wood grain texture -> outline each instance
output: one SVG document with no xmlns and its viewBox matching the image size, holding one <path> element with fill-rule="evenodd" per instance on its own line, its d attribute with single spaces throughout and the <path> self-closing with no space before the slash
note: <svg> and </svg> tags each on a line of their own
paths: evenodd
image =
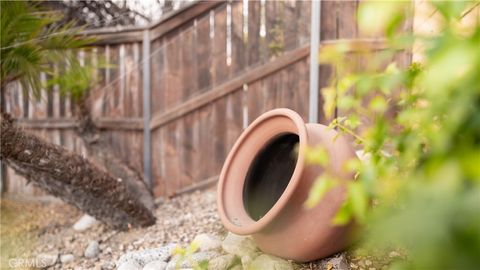
<svg viewBox="0 0 480 270">
<path fill-rule="evenodd" d="M 280 69 L 284 66 L 294 63 L 299 60 L 308 56 L 308 47 L 305 46 L 294 51 L 287 53 L 268 63 L 253 69 L 205 93 L 189 100 L 179 105 L 164 113 L 153 115 L 150 125 L 151 128 L 154 129 L 184 115 L 189 112 L 205 105 L 221 97 L 230 93 L 243 86 L 243 84 L 252 82 L 261 78 Z"/>
<path fill-rule="evenodd" d="M 245 3 L 241 1 L 204 1 L 192 3 L 164 18 L 158 23 L 136 28 L 94 30 L 83 33 L 100 37 L 96 44 L 90 48 L 96 60 L 95 83 L 90 90 L 90 108 L 95 122 L 107 136 L 116 154 L 132 166 L 142 171 L 143 157 L 143 98 L 142 31 L 150 28 L 151 56 L 151 98 L 152 160 L 153 190 L 156 196 L 170 196 L 213 181 L 218 174 L 229 151 L 246 125 L 267 110 L 282 107 L 294 109 L 306 119 L 308 110 L 309 51 L 311 3 L 304 1 L 248 1 L 248 16 L 244 15 Z M 60 89 L 54 87 L 41 104 L 29 99 L 20 85 L 8 85 L 5 107 L 23 127 L 78 153 L 86 153 L 82 143 L 74 134 L 75 123 L 72 112 L 75 108 L 70 96 L 60 95 Z M 359 1 L 322 1 L 321 26 L 321 47 L 345 44 L 356 65 L 364 65 L 365 60 L 357 54 L 363 50 L 380 51 L 387 47 L 382 37 L 360 37 L 355 21 Z M 320 89 L 328 84 L 335 72 L 330 66 L 320 65 Z M 410 52 L 399 52 L 394 58 L 403 66 L 410 64 Z M 404 31 L 412 31 L 412 22 L 405 22 Z M 329 119 L 325 119 L 320 108 L 319 117 L 321 123 L 328 123 Z M 9 182 L 13 188 L 15 176 L 8 172 Z M 59 74 L 67 68 L 63 63 L 57 66 Z M 470 13 L 479 16 L 479 8 Z M 231 17 L 227 15 L 227 6 L 230 11 Z M 319 104 L 321 109 L 322 100 L 320 95 Z M 24 186 L 14 187 L 20 191 Z"/>
<path fill-rule="evenodd" d="M 214 11 L 214 34 L 212 42 L 213 47 L 212 49 L 213 53 L 212 66 L 212 85 L 216 86 L 226 81 L 228 77 L 228 70 L 226 62 L 227 58 L 226 49 L 227 45 L 227 17 L 226 4 L 217 7 Z"/>
</svg>

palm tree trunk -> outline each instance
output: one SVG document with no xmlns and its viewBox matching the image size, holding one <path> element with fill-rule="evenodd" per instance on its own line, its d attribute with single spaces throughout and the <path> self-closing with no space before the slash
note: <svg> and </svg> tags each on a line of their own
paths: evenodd
<svg viewBox="0 0 480 270">
<path fill-rule="evenodd" d="M 129 193 L 133 194 L 136 197 L 149 209 L 153 209 L 154 205 L 154 200 L 152 194 L 146 185 L 143 180 L 142 174 L 132 167 L 128 165 L 125 161 L 119 158 L 113 153 L 112 149 L 105 136 L 97 127 L 92 119 L 88 102 L 90 93 L 87 89 L 83 94 L 83 96 L 76 100 L 76 108 L 75 115 L 77 124 L 76 133 L 83 141 L 88 153 L 89 159 L 97 165 L 108 172 L 117 179 L 121 179 L 127 187 Z"/>
<path fill-rule="evenodd" d="M 121 179 L 116 179 L 81 156 L 73 153 L 60 146 L 46 142 L 35 136 L 24 131 L 15 125 L 7 114 L 1 114 L 1 143 L 0 156 L 3 161 L 10 166 L 19 174 L 53 195 L 75 206 L 105 223 L 117 229 L 125 230 L 132 226 L 147 226 L 155 223 L 155 218 L 147 207 L 134 195 L 129 192 L 126 183 Z"/>
</svg>

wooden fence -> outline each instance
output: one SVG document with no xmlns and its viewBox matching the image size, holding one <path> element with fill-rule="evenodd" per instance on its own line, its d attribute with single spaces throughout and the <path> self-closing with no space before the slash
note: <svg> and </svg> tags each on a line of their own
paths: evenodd
<svg viewBox="0 0 480 270">
<path fill-rule="evenodd" d="M 96 123 L 109 138 L 113 151 L 136 169 L 145 173 L 145 178 L 151 180 L 155 196 L 168 196 L 214 182 L 231 147 L 244 128 L 263 112 L 279 107 L 291 108 L 307 119 L 308 109 L 310 2 L 294 1 L 213 2 L 193 2 L 149 27 L 95 30 L 85 33 L 99 38 L 93 49 L 89 51 L 92 60 L 104 58 L 112 65 L 107 68 L 99 68 L 96 73 L 96 83 L 92 90 L 91 107 Z M 61 96 L 55 86 L 39 100 L 29 99 L 18 85 L 11 84 L 6 97 L 6 110 L 13 114 L 26 129 L 66 148 L 87 155 L 81 140 L 75 136 L 72 112 L 75 108 L 70 98 Z M 383 50 L 382 37 L 361 37 L 355 21 L 358 1 L 323 1 L 321 19 L 321 46 L 343 42 L 361 42 L 376 50 Z M 6 191 L 14 193 L 42 194 L 37 189 L 25 186 L 25 181 L 8 168 L 6 175 Z M 324 86 L 333 71 L 329 66 L 320 66 L 320 87 Z M 399 52 L 396 58 L 408 65 L 411 57 L 409 52 Z M 351 63 L 361 63 L 352 45 Z M 319 118 L 321 122 L 329 121 L 320 113 Z M 404 30 L 411 30 L 411 24 L 407 23 Z"/>
</svg>

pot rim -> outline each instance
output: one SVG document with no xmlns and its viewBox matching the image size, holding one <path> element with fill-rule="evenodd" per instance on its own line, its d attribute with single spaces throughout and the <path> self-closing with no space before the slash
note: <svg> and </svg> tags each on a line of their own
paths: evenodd
<svg viewBox="0 0 480 270">
<path fill-rule="evenodd" d="M 295 191 L 301 180 L 304 167 L 304 157 L 307 145 L 307 132 L 305 123 L 301 116 L 291 109 L 285 108 L 281 108 L 268 111 L 260 116 L 245 129 L 235 143 L 232 149 L 229 153 L 226 159 L 219 177 L 217 196 L 218 211 L 222 222 L 228 230 L 241 235 L 246 235 L 256 233 L 260 231 L 273 221 L 285 207 Z M 288 184 L 281 196 L 268 212 L 261 218 L 256 221 L 247 215 L 251 219 L 251 223 L 247 225 L 238 226 L 231 221 L 227 216 L 224 207 L 224 191 L 226 180 L 226 176 L 231 166 L 232 160 L 236 153 L 245 141 L 260 124 L 270 119 L 278 116 L 282 116 L 286 117 L 293 122 L 296 127 L 299 138 L 298 156 L 294 171 Z"/>
</svg>

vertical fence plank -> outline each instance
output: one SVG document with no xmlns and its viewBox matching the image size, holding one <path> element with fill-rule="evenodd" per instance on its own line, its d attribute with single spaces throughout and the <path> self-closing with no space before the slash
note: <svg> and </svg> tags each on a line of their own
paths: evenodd
<svg viewBox="0 0 480 270">
<path fill-rule="evenodd" d="M 213 104 L 216 116 L 216 120 L 214 129 L 212 130 L 213 134 L 213 155 L 215 167 L 215 171 L 219 173 L 222 165 L 225 159 L 229 149 L 224 142 L 225 132 L 227 129 L 226 125 L 227 119 L 225 112 L 226 112 L 226 98 L 221 98 L 223 99 L 219 99 Z"/>
<path fill-rule="evenodd" d="M 283 15 L 282 18 L 283 30 L 282 28 L 284 42 L 283 43 L 284 51 L 287 51 L 296 48 L 299 39 L 302 34 L 300 30 L 304 30 L 304 22 L 302 18 L 298 17 L 297 9 L 300 10 L 298 7 L 303 4 L 301 2 L 287 1 L 283 1 L 280 3 Z"/>
<path fill-rule="evenodd" d="M 349 39 L 357 37 L 357 15 L 356 17 L 357 11 L 357 1 L 339 1 L 335 4 L 337 4 L 337 23 L 338 39 Z"/>
<path fill-rule="evenodd" d="M 231 9 L 231 14 L 232 18 L 231 22 L 231 36 L 232 56 L 232 60 L 231 77 L 244 70 L 246 59 L 246 51 L 245 44 L 243 36 L 243 25 L 244 21 L 243 14 L 243 5 L 242 1 L 232 2 Z"/>
<path fill-rule="evenodd" d="M 96 118 L 101 117 L 104 113 L 104 106 L 106 91 L 105 87 L 107 82 L 106 80 L 107 78 L 106 74 L 107 72 L 108 59 L 106 53 L 106 47 L 97 47 L 97 49 L 94 57 L 96 58 L 97 68 L 98 69 L 96 79 L 97 83 L 92 89 L 90 93 L 91 105 L 91 112 L 93 117 Z"/>
<path fill-rule="evenodd" d="M 165 164 L 164 144 L 163 137 L 163 128 L 159 128 L 155 130 L 152 130 L 152 175 L 153 191 L 155 196 L 165 196 L 167 195 L 166 191 Z"/>
<path fill-rule="evenodd" d="M 165 175 L 168 193 L 172 195 L 180 188 L 179 182 L 179 162 L 177 148 L 176 149 L 177 143 L 177 139 L 176 134 L 177 124 L 176 122 L 172 122 L 165 126 L 164 140 L 165 142 L 165 155 L 166 171 Z"/>
<path fill-rule="evenodd" d="M 321 21 L 320 40 L 334 40 L 338 38 L 337 19 L 337 1 L 322 1 L 321 6 Z M 326 118 L 323 112 L 323 103 L 322 88 L 327 87 L 329 84 L 331 79 L 335 72 L 331 66 L 322 64 L 319 67 L 319 89 L 318 122 L 324 124 L 328 124 L 333 118 Z"/>
<path fill-rule="evenodd" d="M 266 55 L 266 60 L 274 58 L 282 53 L 284 48 L 284 37 L 283 20 L 282 7 L 281 2 L 277 1 L 267 1 L 265 4 L 265 15 L 266 39 L 265 43 Z"/>
<path fill-rule="evenodd" d="M 226 9 L 226 5 L 223 5 L 214 10 L 214 27 L 213 50 L 213 85 L 217 85 L 224 82 L 228 76 L 227 72 L 226 59 L 226 35 L 227 31 L 226 16 L 227 18 Z"/>
<path fill-rule="evenodd" d="M 151 88 L 151 96 L 152 94 L 151 103 L 151 108 L 152 114 L 159 112 L 164 110 L 165 97 L 166 85 L 166 71 L 165 54 L 165 50 L 164 39 L 158 39 L 153 41 L 151 51 L 152 51 L 151 62 L 151 74 L 152 72 L 151 81 L 152 81 Z"/>
<path fill-rule="evenodd" d="M 183 81 L 181 76 L 182 70 L 181 71 L 182 66 L 181 45 L 180 40 L 178 36 L 174 36 L 171 38 L 166 40 L 166 72 L 165 82 L 164 82 L 166 86 L 164 96 L 165 101 L 164 106 L 165 110 L 172 108 L 180 103 L 183 95 L 182 90 Z"/>
<path fill-rule="evenodd" d="M 252 66 L 259 62 L 260 58 L 260 38 L 261 14 L 261 1 L 253 1 L 249 2 L 248 9 L 248 41 L 247 45 L 248 55 L 248 66 Z"/>
<path fill-rule="evenodd" d="M 197 62 L 202 61 L 197 53 L 195 40 L 196 36 L 196 31 L 195 27 L 191 27 L 186 30 L 182 35 L 182 39 L 181 43 L 184 44 L 181 46 L 182 62 L 182 76 L 189 79 L 184 80 L 182 92 L 183 92 L 182 101 L 185 101 L 192 97 L 199 92 L 199 87 L 197 81 L 197 76 L 198 72 L 197 66 Z"/>
<path fill-rule="evenodd" d="M 210 87 L 212 79 L 210 71 L 210 67 L 212 63 L 211 52 L 210 29 L 210 22 L 208 16 L 205 16 L 196 21 L 195 47 L 191 49 L 193 49 L 195 53 L 195 62 L 196 66 L 189 70 L 190 74 L 189 79 L 192 83 L 193 82 L 197 81 L 197 86 L 196 84 L 192 90 L 199 88 L 194 94 L 194 96 L 206 90 L 209 85 Z M 191 75 L 197 75 L 192 73 L 194 68 L 199 75 L 191 77 Z M 190 60 L 190 65 L 192 65 L 193 59 Z M 192 56 L 189 53 L 188 56 Z"/>
<path fill-rule="evenodd" d="M 295 30 L 297 34 L 297 47 L 298 47 L 304 44 L 307 44 L 310 39 L 310 33 L 311 3 L 308 1 L 297 1 L 296 4 L 296 22 L 297 26 Z M 323 10 L 323 4 L 327 1 L 323 1 L 322 6 Z"/>
<path fill-rule="evenodd" d="M 231 148 L 241 133 L 243 129 L 243 119 L 242 115 L 243 103 L 243 89 L 239 89 L 234 92 L 226 96 L 226 124 L 225 140 L 224 141 L 227 150 Z"/>
</svg>

